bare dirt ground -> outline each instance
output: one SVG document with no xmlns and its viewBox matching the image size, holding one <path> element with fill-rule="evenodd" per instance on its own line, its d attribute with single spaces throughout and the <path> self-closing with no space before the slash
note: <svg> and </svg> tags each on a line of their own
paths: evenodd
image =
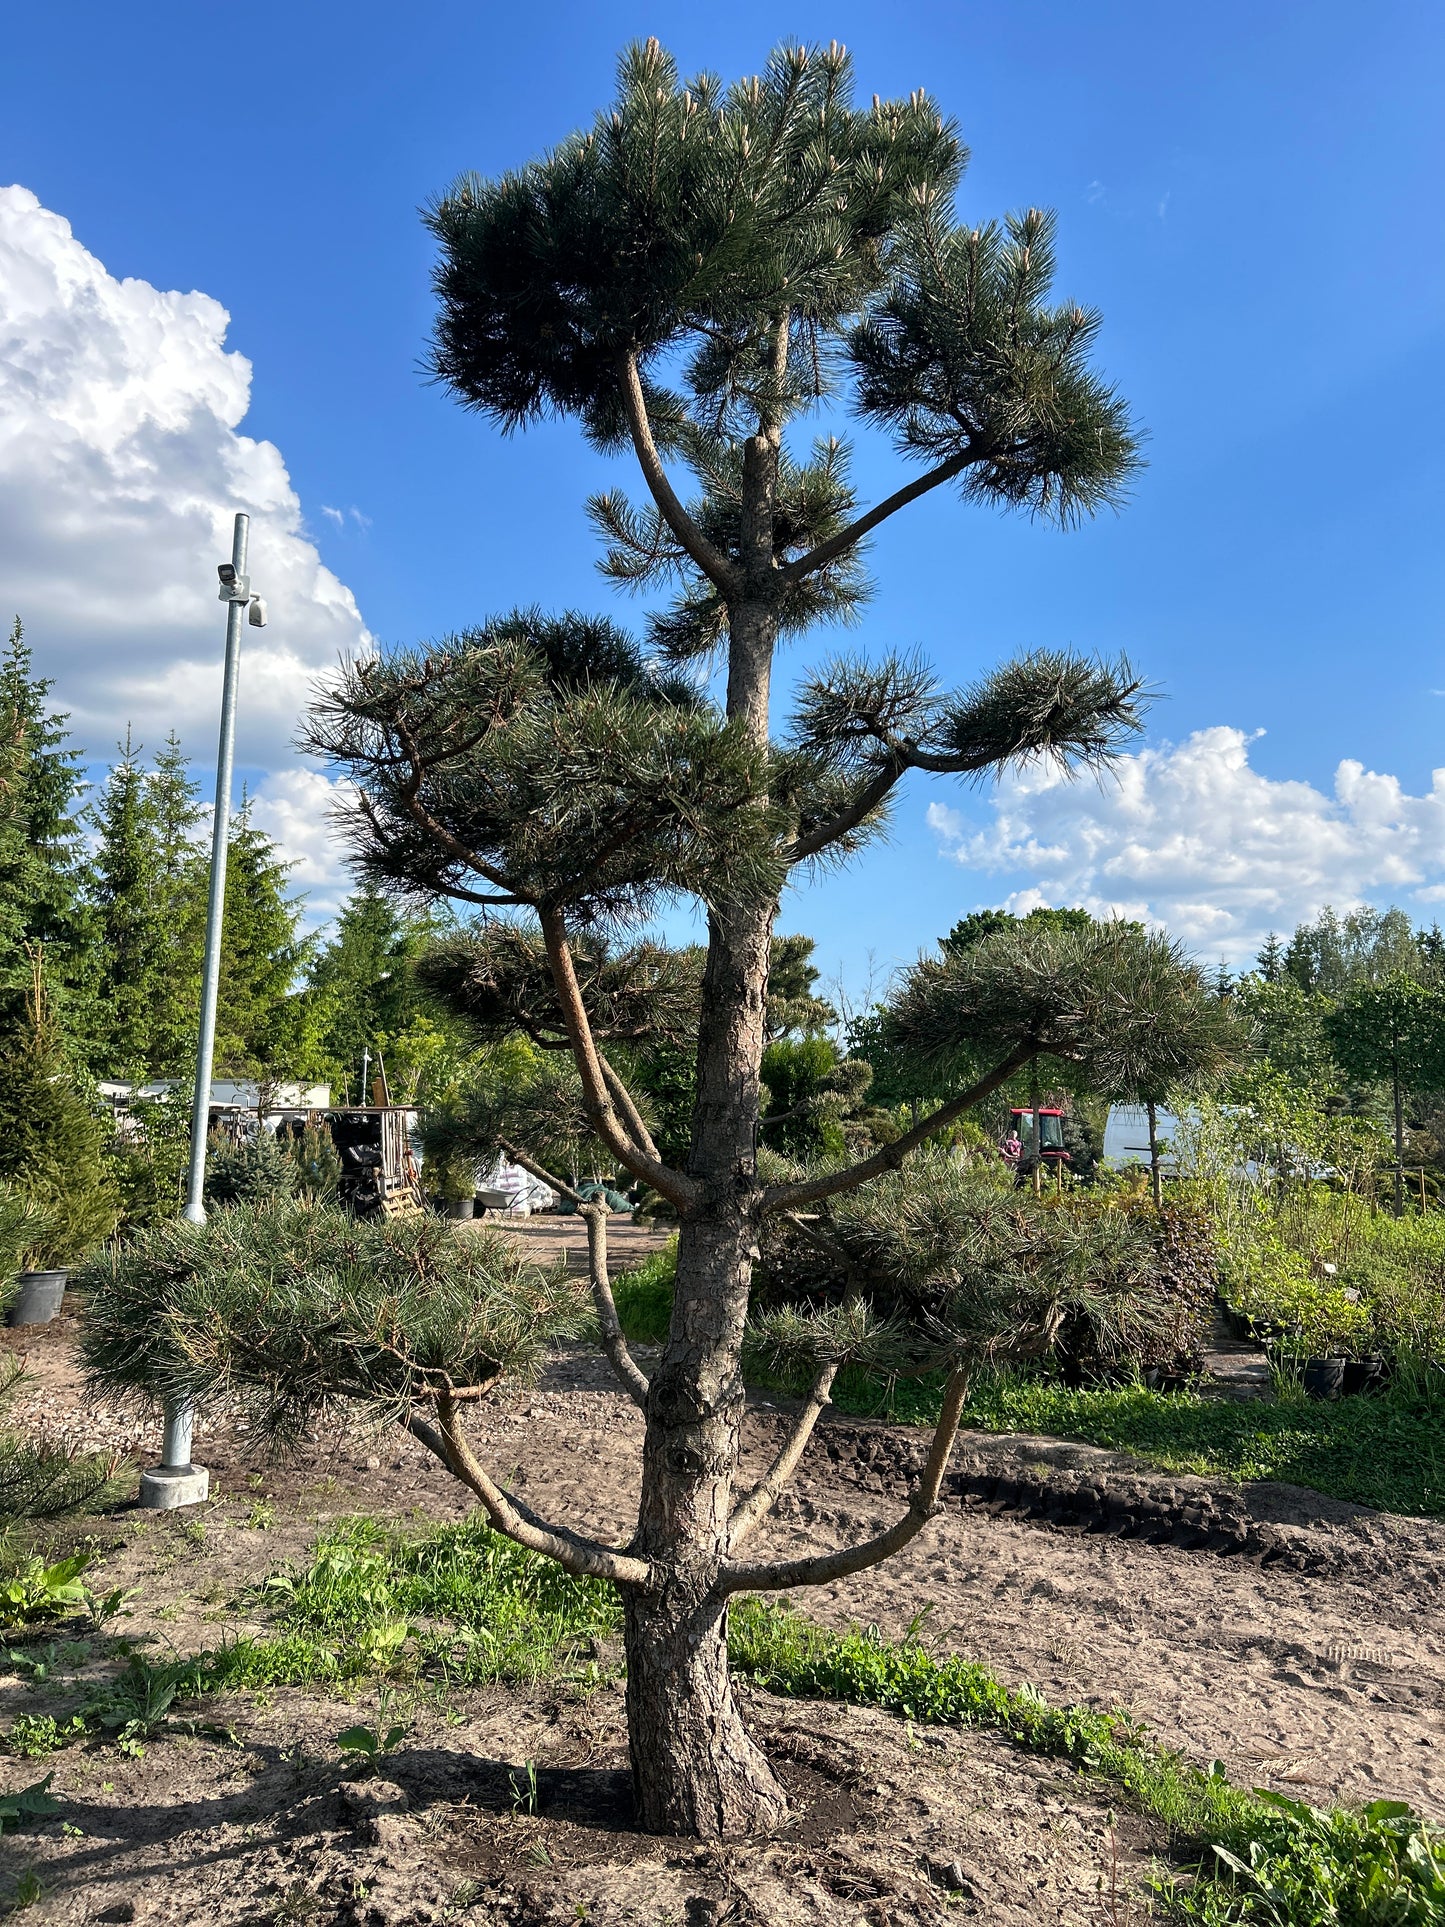
<svg viewBox="0 0 1445 1927">
<path fill-rule="evenodd" d="M 788 1835 L 714 1855 L 629 1832 L 620 1696 L 608 1689 L 586 1698 L 485 1690 L 410 1709 L 408 1741 L 370 1788 L 347 1778 L 334 1736 L 358 1714 L 334 1700 L 292 1693 L 205 1708 L 212 1730 L 151 1743 L 143 1760 L 71 1747 L 43 1762 L 0 1759 L 0 1789 L 22 1785 L 54 1764 L 65 1820 L 0 1843 L 13 1877 L 32 1864 L 46 1895 L 25 1918 L 44 1921 L 562 1922 L 926 1922 L 972 1915 L 1000 1923 L 1124 1921 L 1159 1838 L 1144 1822 L 1119 1821 L 1116 1905 L 1104 1798 L 1077 1777 L 984 1735 L 911 1732 L 886 1715 L 750 1695 L 750 1720 L 793 1782 L 800 1816 Z M 1357 1509 L 1293 1487 L 1232 1487 L 1150 1473 L 1128 1458 L 1056 1441 L 972 1434 L 960 1441 L 943 1516 L 889 1565 L 796 1600 L 813 1617 L 900 1633 L 920 1616 L 935 1650 L 964 1653 L 1059 1702 L 1127 1706 L 1164 1742 L 1201 1761 L 1222 1758 L 1233 1778 L 1322 1800 L 1396 1796 L 1445 1817 L 1445 1526 Z M 352 1511 L 428 1523 L 465 1510 L 458 1489 L 409 1436 L 354 1427 L 318 1439 L 286 1467 L 270 1464 L 231 1421 L 203 1429 L 196 1453 L 212 1468 L 214 1501 L 198 1513 L 161 1517 L 123 1508 L 89 1526 L 104 1557 L 100 1582 L 141 1588 L 123 1630 L 153 1653 L 196 1651 L 249 1624 L 237 1597 L 281 1561 L 305 1558 L 319 1524 Z M 560 1354 L 535 1388 L 510 1390 L 472 1426 L 481 1455 L 541 1510 L 625 1539 L 635 1498 L 641 1419 L 594 1356 Z M 895 1517 L 925 1445 L 914 1429 L 825 1418 L 790 1496 L 755 1544 L 782 1554 L 843 1542 Z M 133 1415 L 86 1399 L 73 1369 L 73 1320 L 0 1339 L 30 1359 L 21 1422 L 147 1458 L 159 1435 Z M 746 1421 L 747 1465 L 762 1468 L 786 1418 L 773 1402 L 757 1399 Z M 31 1684 L 0 1680 L 0 1725 L 40 1703 Z M 526 1759 L 539 1767 L 540 1813 L 519 1808 L 514 1782 Z"/>
</svg>

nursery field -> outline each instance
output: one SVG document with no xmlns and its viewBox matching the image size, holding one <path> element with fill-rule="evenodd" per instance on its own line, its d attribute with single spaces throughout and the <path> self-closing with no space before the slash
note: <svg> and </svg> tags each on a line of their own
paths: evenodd
<svg viewBox="0 0 1445 1927">
<path fill-rule="evenodd" d="M 126 1504 L 36 1531 L 45 1557 L 88 1549 L 90 1605 L 11 1624 L 0 1680 L 0 1797 L 48 1777 L 54 1810 L 5 1835 L 3 1899 L 37 1922 L 679 1922 L 1120 1922 L 1170 1910 L 1154 1882 L 1198 1859 L 1200 1838 L 1238 1839 L 1237 1789 L 1264 1788 L 1315 1807 L 1393 1799 L 1445 1819 L 1445 1642 L 1434 1606 L 1445 1592 L 1445 1523 L 1366 1510 L 1297 1486 L 1188 1477 L 1079 1441 L 969 1431 L 960 1441 L 940 1518 L 895 1561 L 797 1600 L 798 1615 L 743 1604 L 732 1637 L 748 1715 L 794 1795 L 795 1817 L 781 1835 L 719 1850 L 646 1837 L 631 1830 L 615 1601 L 599 1583 L 570 1581 L 462 1521 L 457 1487 L 398 1431 L 320 1436 L 279 1468 L 224 1419 L 203 1436 L 213 1501 L 184 1515 L 142 1515 Z M 478 1444 L 539 1506 L 565 1493 L 584 1527 L 620 1533 L 635 1502 L 632 1438 L 642 1422 L 589 1351 L 563 1348 L 533 1389 L 509 1389 L 475 1418 Z M 822 1423 L 767 1542 L 778 1553 L 829 1543 L 893 1517 L 924 1448 L 912 1426 L 833 1414 Z M 19 1424 L 144 1456 L 156 1442 L 131 1416 L 80 1394 L 69 1318 L 3 1342 L 28 1358 Z M 784 1400 L 755 1395 L 746 1427 L 746 1464 L 760 1469 L 778 1436 Z M 1169 1761 L 1174 1752 L 1216 1774 L 1206 1781 Z"/>
</svg>

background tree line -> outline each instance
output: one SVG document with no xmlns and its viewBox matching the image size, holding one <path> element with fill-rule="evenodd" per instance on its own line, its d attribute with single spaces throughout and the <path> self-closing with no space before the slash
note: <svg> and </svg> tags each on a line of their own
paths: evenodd
<svg viewBox="0 0 1445 1927">
<path fill-rule="evenodd" d="M 53 1030 L 71 1068 L 85 1080 L 185 1080 L 194 1059 L 209 860 L 207 811 L 175 734 L 151 755 L 127 734 L 105 776 L 94 786 L 16 620 L 0 658 L 0 1042 L 25 1031 L 35 972 L 40 971 Z M 230 832 L 216 1058 L 218 1076 L 330 1082 L 338 1095 L 359 1099 L 363 1049 L 384 1059 L 393 1090 L 410 1098 L 449 1074 L 457 1048 L 456 1028 L 417 983 L 412 963 L 440 927 L 436 915 L 410 915 L 369 887 L 351 896 L 326 939 L 304 931 L 304 901 L 289 887 L 289 866 L 243 802 Z"/>
</svg>

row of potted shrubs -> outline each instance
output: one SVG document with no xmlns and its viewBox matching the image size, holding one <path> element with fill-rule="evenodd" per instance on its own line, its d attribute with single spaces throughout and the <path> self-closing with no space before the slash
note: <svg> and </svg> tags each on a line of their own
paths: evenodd
<svg viewBox="0 0 1445 1927">
<path fill-rule="evenodd" d="M 1220 1289 L 1230 1330 L 1263 1344 L 1276 1365 L 1297 1373 L 1307 1395 L 1328 1398 L 1383 1392 L 1402 1367 L 1435 1370 L 1445 1358 L 1445 1245 L 1438 1217 L 1401 1224 L 1381 1221 L 1343 1246 L 1338 1263 L 1302 1249 L 1277 1233 L 1223 1241 L 1220 1259 Z"/>
</svg>

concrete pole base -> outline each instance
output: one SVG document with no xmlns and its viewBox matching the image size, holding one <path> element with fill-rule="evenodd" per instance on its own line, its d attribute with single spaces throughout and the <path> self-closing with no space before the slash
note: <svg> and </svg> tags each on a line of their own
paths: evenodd
<svg viewBox="0 0 1445 1927">
<path fill-rule="evenodd" d="M 193 1465 L 154 1467 L 141 1472 L 139 1504 L 143 1509 L 170 1510 L 205 1502 L 209 1494 L 209 1471 L 205 1467 Z"/>
</svg>

